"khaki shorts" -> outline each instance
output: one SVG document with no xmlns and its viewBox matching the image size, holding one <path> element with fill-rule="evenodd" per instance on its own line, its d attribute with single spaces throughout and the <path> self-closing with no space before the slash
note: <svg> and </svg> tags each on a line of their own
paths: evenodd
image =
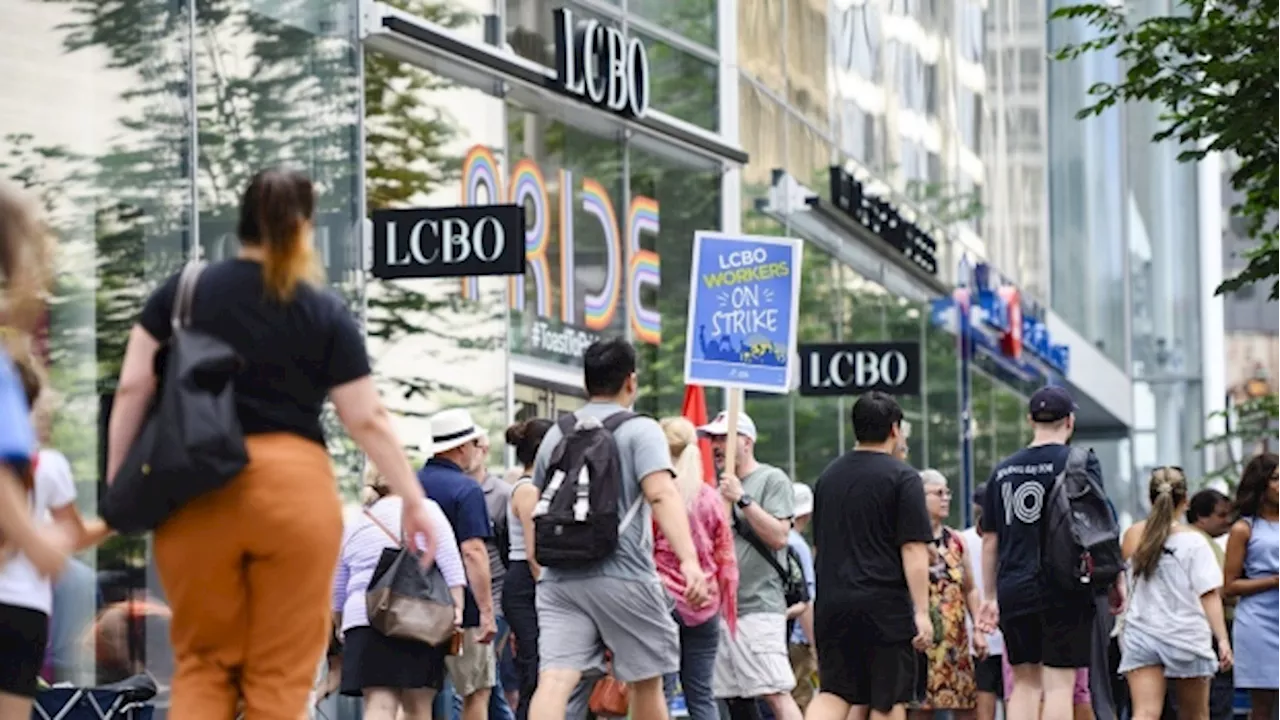
<svg viewBox="0 0 1280 720">
<path fill-rule="evenodd" d="M 462 697 L 467 697 L 480 690 L 493 688 L 496 684 L 496 659 L 492 643 L 481 643 L 476 640 L 479 633 L 478 628 L 469 628 L 464 631 L 464 637 L 460 654 L 446 657 L 445 662 L 446 670 L 452 680 L 456 693 Z"/>
<path fill-rule="evenodd" d="M 796 684 L 790 660 L 786 636 L 786 619 L 783 613 L 757 613 L 738 617 L 737 635 L 731 635 L 726 624 L 721 624 L 721 633 L 713 679 L 713 693 L 716 698 L 755 698 L 792 692 Z"/>
</svg>

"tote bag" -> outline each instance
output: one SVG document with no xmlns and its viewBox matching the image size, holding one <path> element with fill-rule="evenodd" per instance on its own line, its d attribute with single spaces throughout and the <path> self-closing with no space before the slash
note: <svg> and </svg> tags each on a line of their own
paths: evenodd
<svg viewBox="0 0 1280 720">
<path fill-rule="evenodd" d="M 415 641 L 438 647 L 454 636 L 455 606 L 445 578 L 436 565 L 425 571 L 421 566 L 418 553 L 404 545 L 401 539 L 366 510 L 368 518 L 396 543 L 398 547 L 384 549 L 370 581 L 366 596 L 367 612 L 370 626 L 385 636 Z"/>
<path fill-rule="evenodd" d="M 236 352 L 225 341 L 190 327 L 194 292 L 205 264 L 193 261 L 183 269 L 175 295 L 172 317 L 173 334 L 156 355 L 156 374 L 160 383 L 147 416 L 118 473 L 102 499 L 101 514 L 109 526 L 121 533 L 144 532 L 156 529 L 175 512 L 194 499 L 226 484 L 249 463 L 243 433 L 236 411 L 234 379 L 242 364 Z"/>
</svg>

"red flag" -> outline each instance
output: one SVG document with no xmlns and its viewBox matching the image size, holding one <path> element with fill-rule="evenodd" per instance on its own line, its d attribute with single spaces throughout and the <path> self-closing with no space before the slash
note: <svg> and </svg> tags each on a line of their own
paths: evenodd
<svg viewBox="0 0 1280 720">
<path fill-rule="evenodd" d="M 710 422 L 706 406 L 705 392 L 703 387 L 696 385 L 687 385 L 681 412 L 681 415 L 688 419 L 698 428 Z M 709 439 L 702 437 L 699 441 L 703 464 L 704 474 L 704 480 L 710 485 L 715 486 L 715 477 L 712 451 Z"/>
</svg>

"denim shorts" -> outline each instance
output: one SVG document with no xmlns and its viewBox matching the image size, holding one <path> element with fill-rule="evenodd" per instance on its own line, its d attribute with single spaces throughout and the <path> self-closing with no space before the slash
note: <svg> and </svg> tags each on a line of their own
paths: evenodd
<svg viewBox="0 0 1280 720">
<path fill-rule="evenodd" d="M 1122 674 L 1147 666 L 1163 666 L 1165 677 L 1178 679 L 1187 678 L 1212 677 L 1217 673 L 1219 664 L 1216 659 L 1180 647 L 1176 647 L 1130 626 L 1125 626 L 1120 639 L 1121 661 L 1117 672 Z M 1206 652 L 1212 652 L 1211 646 L 1206 646 Z"/>
</svg>

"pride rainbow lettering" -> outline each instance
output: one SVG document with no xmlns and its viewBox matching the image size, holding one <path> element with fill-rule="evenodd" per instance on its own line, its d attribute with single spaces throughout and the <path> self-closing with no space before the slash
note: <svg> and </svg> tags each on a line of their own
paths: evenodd
<svg viewBox="0 0 1280 720">
<path fill-rule="evenodd" d="M 558 303 L 560 321 L 573 326 L 580 323 L 590 330 L 603 331 L 613 327 L 621 306 L 625 308 L 626 321 L 635 339 L 646 344 L 659 345 L 661 334 L 661 318 L 657 310 L 643 305 L 641 287 L 650 287 L 656 292 L 660 285 L 660 261 L 656 251 L 641 249 L 641 235 L 660 232 L 660 205 L 655 199 L 639 195 L 632 197 L 625 211 L 625 227 L 620 227 L 618 213 L 606 188 L 593 178 L 583 178 L 576 188 L 571 171 L 559 170 L 556 176 L 559 253 L 559 287 L 552 288 L 550 255 L 553 218 L 551 196 L 541 168 L 530 158 L 519 159 L 510 170 L 509 192 L 505 192 L 497 158 L 489 148 L 478 144 L 469 150 L 462 165 L 462 205 L 508 202 L 524 206 L 527 220 L 525 238 L 527 274 L 509 279 L 509 305 L 515 311 L 526 311 L 526 282 L 533 281 L 536 316 L 554 320 Z M 575 284 L 576 254 L 574 211 L 576 206 L 599 222 L 604 240 L 601 283 L 582 292 L 582 306 L 577 308 Z M 469 300 L 479 300 L 479 283 L 476 277 L 462 278 L 462 295 Z"/>
</svg>

